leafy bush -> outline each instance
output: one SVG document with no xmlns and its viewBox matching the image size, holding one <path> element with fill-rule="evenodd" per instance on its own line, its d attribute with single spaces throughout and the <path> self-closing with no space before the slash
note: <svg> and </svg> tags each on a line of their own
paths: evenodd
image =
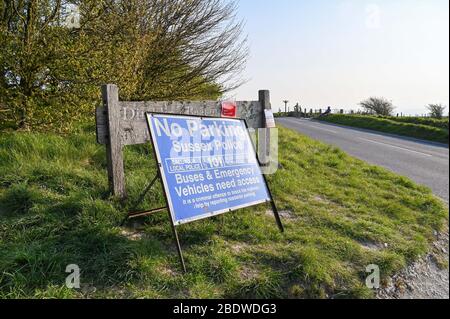
<svg viewBox="0 0 450 319">
<path fill-rule="evenodd" d="M 79 24 L 68 24 L 66 18 L 71 1 L 29 1 L 0 1 L 0 129 L 42 130 L 68 131 L 75 123 L 88 120 L 92 122 L 95 107 L 101 104 L 100 85 L 106 83 L 113 83 L 119 86 L 122 100 L 189 100 L 216 99 L 224 92 L 240 85 L 240 73 L 245 63 L 247 54 L 245 38 L 241 37 L 242 24 L 235 19 L 235 2 L 227 3 L 214 0 L 197 0 L 193 1 L 175 0 L 98 1 L 94 0 L 76 1 Z"/>
</svg>

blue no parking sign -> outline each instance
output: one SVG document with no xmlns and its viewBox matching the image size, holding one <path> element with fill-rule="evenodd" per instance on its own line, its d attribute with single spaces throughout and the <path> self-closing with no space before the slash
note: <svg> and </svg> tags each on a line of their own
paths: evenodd
<svg viewBox="0 0 450 319">
<path fill-rule="evenodd" d="M 242 208 L 273 201 L 260 168 L 251 140 L 244 121 L 235 119 L 204 118 L 168 115 L 160 115 L 148 113 L 147 119 L 168 203 L 174 224 L 179 225 L 236 210 Z"/>
</svg>

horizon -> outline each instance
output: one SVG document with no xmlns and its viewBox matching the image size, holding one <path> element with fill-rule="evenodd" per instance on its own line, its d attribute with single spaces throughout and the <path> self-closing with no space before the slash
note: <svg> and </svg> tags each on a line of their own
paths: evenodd
<svg viewBox="0 0 450 319">
<path fill-rule="evenodd" d="M 395 112 L 411 115 L 427 114 L 426 104 L 439 103 L 449 106 L 449 2 L 445 0 L 424 1 L 420 0 L 380 0 L 376 1 L 360 0 L 321 0 L 315 1 L 295 0 L 267 1 L 263 4 L 256 0 L 238 0 L 238 18 L 244 20 L 244 34 L 248 36 L 250 55 L 242 77 L 249 81 L 227 95 L 240 100 L 255 99 L 259 89 L 271 90 L 271 99 L 273 110 L 284 109 L 283 100 L 289 100 L 290 110 L 297 103 L 306 108 L 325 108 L 330 105 L 333 109 L 357 110 L 359 102 L 372 96 L 383 97 L 391 100 L 396 107 Z"/>
</svg>

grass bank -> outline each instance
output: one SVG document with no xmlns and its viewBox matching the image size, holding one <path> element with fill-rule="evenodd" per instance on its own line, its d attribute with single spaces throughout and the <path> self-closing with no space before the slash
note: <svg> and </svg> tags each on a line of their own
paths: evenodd
<svg viewBox="0 0 450 319">
<path fill-rule="evenodd" d="M 448 125 L 446 129 L 444 122 L 439 120 L 430 122 L 426 121 L 412 120 L 409 118 L 400 119 L 402 118 L 386 118 L 373 116 L 359 115 L 348 115 L 334 114 L 319 119 L 319 120 L 331 123 L 338 124 L 360 128 L 375 130 L 381 132 L 394 134 L 421 139 L 448 144 L 449 142 L 449 134 Z M 417 124 L 420 123 L 418 122 L 427 124 Z"/>
<path fill-rule="evenodd" d="M 124 205 L 108 196 L 104 147 L 96 145 L 93 131 L 64 137 L 51 134 L 1 134 L 0 139 L 0 298 L 302 298 L 371 298 L 374 292 L 365 287 L 366 265 L 379 264 L 384 279 L 427 251 L 433 238 L 433 230 L 440 229 L 448 218 L 447 209 L 424 187 L 418 186 L 409 180 L 350 157 L 337 149 L 311 140 L 283 127 L 280 131 L 281 169 L 269 181 L 286 227 L 286 234 L 280 234 L 273 217 L 265 205 L 182 226 L 179 229 L 189 273 L 181 273 L 166 213 L 149 217 L 134 225 L 123 228 L 118 226 L 131 205 Z M 131 204 L 155 172 L 155 165 L 147 146 L 126 148 L 127 183 Z M 72 290 L 65 287 L 66 267 L 76 263 L 81 269 L 81 290 Z M 141 208 L 158 207 L 164 201 L 160 190 L 155 188 Z"/>
<path fill-rule="evenodd" d="M 398 122 L 404 123 L 408 123 L 424 125 L 448 130 L 449 128 L 449 117 L 440 119 L 421 117 L 399 117 L 391 116 L 389 117 L 381 117 L 383 118 L 392 120 Z"/>
</svg>

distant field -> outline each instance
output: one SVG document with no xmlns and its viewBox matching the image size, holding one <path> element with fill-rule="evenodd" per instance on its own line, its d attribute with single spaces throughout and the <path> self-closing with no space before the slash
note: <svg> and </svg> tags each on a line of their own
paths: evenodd
<svg viewBox="0 0 450 319">
<path fill-rule="evenodd" d="M 371 298 L 374 293 L 365 286 L 366 265 L 379 264 L 384 279 L 426 252 L 434 238 L 433 231 L 442 227 L 448 219 L 448 211 L 429 189 L 416 185 L 408 179 L 350 157 L 338 149 L 312 140 L 287 129 L 280 128 L 280 162 L 282 167 L 276 175 L 270 176 L 269 181 L 286 227 L 286 234 L 280 234 L 268 206 L 261 206 L 182 226 L 179 230 L 189 273 L 184 275 L 180 270 L 167 214 L 163 213 L 144 219 L 133 228 L 118 226 L 156 170 L 149 146 L 129 147 L 125 152 L 129 202 L 125 205 L 109 197 L 104 148 L 96 144 L 93 131 L 62 137 L 51 134 L 5 133 L 0 136 L 0 298 L 351 298 Z M 65 287 L 66 267 L 70 264 L 78 264 L 81 269 L 82 290 L 71 290 Z M 155 188 L 141 208 L 159 207 L 163 200 L 161 189 Z"/>
<path fill-rule="evenodd" d="M 350 115 L 334 114 L 322 118 L 318 118 L 319 120 L 331 123 L 374 130 L 382 132 L 422 139 L 448 144 L 449 142 L 449 138 L 448 119 L 439 120 L 435 119 L 412 117 L 384 117 L 361 115 Z"/>
</svg>

